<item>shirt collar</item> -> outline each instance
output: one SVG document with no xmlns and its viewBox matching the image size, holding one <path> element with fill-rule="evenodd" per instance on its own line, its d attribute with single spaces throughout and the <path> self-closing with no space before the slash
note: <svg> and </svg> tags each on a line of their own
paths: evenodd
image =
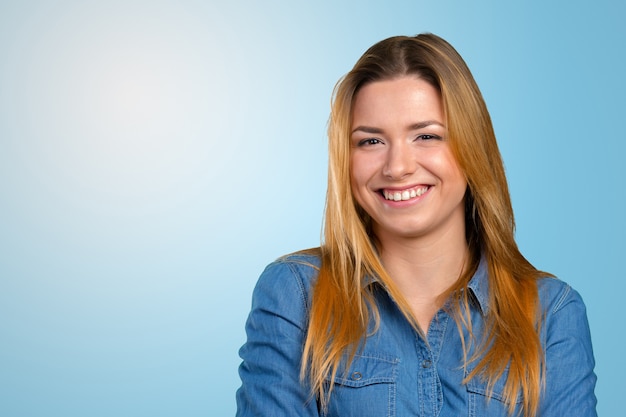
<svg viewBox="0 0 626 417">
<path fill-rule="evenodd" d="M 488 270 L 487 261 L 482 256 L 476 271 L 468 284 L 469 289 L 474 296 L 483 314 L 487 314 L 489 310 L 489 287 Z"/>
</svg>

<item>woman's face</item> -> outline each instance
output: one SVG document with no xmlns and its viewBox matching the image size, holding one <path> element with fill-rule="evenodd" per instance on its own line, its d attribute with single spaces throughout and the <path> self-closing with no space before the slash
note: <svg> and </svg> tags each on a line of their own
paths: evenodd
<svg viewBox="0 0 626 417">
<path fill-rule="evenodd" d="M 457 233 L 465 233 L 464 199 L 467 183 L 452 153 L 446 137 L 446 129 L 440 95 L 433 86 L 415 76 L 406 76 L 399 78 L 369 83 L 362 87 L 355 97 L 351 134 L 351 184 L 354 198 L 372 219 L 375 234 L 382 243 L 391 238 L 458 237 Z"/>
</svg>

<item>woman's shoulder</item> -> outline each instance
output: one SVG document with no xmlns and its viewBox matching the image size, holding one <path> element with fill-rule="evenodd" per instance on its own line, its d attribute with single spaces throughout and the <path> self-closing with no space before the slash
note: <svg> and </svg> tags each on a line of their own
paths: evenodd
<svg viewBox="0 0 626 417">
<path fill-rule="evenodd" d="M 291 280 L 295 279 L 300 281 L 308 287 L 317 275 L 321 265 L 321 258 L 319 248 L 312 248 L 284 255 L 275 260 L 268 265 L 261 276 L 261 279 L 284 282 L 284 280 Z"/>
<path fill-rule="evenodd" d="M 540 301 L 543 307 L 544 311 L 554 313 L 559 311 L 569 305 L 576 306 L 584 310 L 584 303 L 580 294 L 566 282 L 556 277 L 544 277 L 537 280 L 537 285 Z"/>
<path fill-rule="evenodd" d="M 264 270 L 257 281 L 253 294 L 253 307 L 262 305 L 266 308 L 287 309 L 301 309 L 308 310 L 310 305 L 311 289 L 320 268 L 321 260 L 319 249 L 309 249 L 282 256 L 269 264 Z"/>
</svg>

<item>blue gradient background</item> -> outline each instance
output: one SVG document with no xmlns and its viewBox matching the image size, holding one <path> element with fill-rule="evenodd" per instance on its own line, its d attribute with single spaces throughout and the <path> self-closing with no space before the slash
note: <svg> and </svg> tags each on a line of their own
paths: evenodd
<svg viewBox="0 0 626 417">
<path fill-rule="evenodd" d="M 488 102 L 507 169 L 517 218 L 519 246 L 533 263 L 560 276 L 579 290 L 587 304 L 597 360 L 599 415 L 622 415 L 626 361 L 623 352 L 625 273 L 623 268 L 625 225 L 624 181 L 626 69 L 624 3 L 606 0 L 578 2 L 425 1 L 207 2 L 186 0 L 126 1 L 0 1 L 0 416 L 225 416 L 235 414 L 234 393 L 239 384 L 237 369 L 252 288 L 263 267 L 279 255 L 319 244 L 326 175 L 325 129 L 332 87 L 369 45 L 387 36 L 432 31 L 449 40 L 467 60 Z"/>
</svg>

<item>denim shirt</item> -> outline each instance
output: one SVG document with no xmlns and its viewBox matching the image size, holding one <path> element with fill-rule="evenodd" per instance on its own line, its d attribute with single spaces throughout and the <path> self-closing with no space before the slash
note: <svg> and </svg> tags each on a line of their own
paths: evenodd
<svg viewBox="0 0 626 417">
<path fill-rule="evenodd" d="M 458 328 L 454 319 L 443 309 L 437 312 L 429 327 L 426 341 L 416 332 L 380 285 L 373 283 L 381 290 L 373 292 L 380 314 L 380 328 L 368 336 L 364 345 L 347 369 L 340 369 L 336 377 L 327 413 L 322 413 L 306 381 L 302 382 L 299 377 L 312 287 L 320 262 L 316 256 L 296 254 L 280 258 L 265 269 L 254 290 L 252 308 L 246 324 L 247 340 L 239 353 L 243 360 L 239 369 L 242 385 L 236 395 L 238 416 L 331 416 L 336 417 L 431 416 L 450 417 L 469 416 L 484 417 L 509 415 L 502 394 L 507 371 L 496 383 L 491 394 L 478 376 L 465 385 L 461 382 L 472 368 L 463 369 L 463 350 Z M 580 417 L 596 416 L 594 360 L 585 306 L 578 293 L 562 281 L 552 278 L 538 280 L 539 296 L 544 315 L 540 336 L 546 359 L 545 387 L 540 400 L 538 416 L 547 417 L 575 416 Z M 489 307 L 487 267 L 482 261 L 468 286 L 476 301 L 470 305 L 473 331 L 479 341 Z M 519 398 L 516 414 L 520 411 Z"/>
</svg>

